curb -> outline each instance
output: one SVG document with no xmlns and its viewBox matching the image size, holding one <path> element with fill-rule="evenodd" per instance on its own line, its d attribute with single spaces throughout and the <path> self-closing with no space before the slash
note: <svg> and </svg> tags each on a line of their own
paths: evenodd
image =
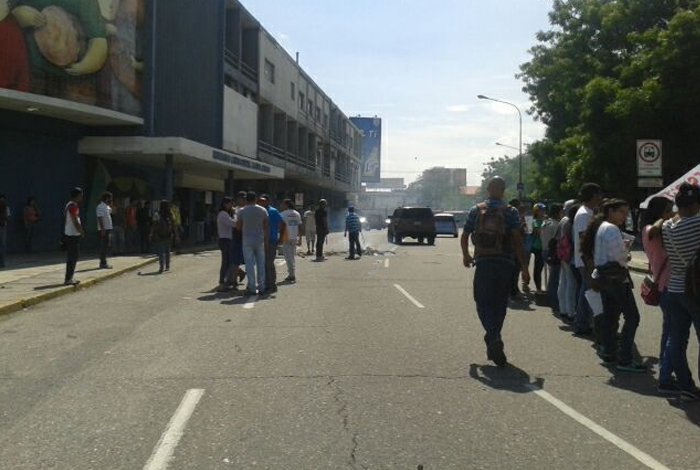
<svg viewBox="0 0 700 470">
<path fill-rule="evenodd" d="M 70 286 L 62 287 L 50 292 L 44 293 L 24 299 L 8 304 L 0 306 L 0 316 L 12 313 L 36 305 L 45 301 L 65 295 L 69 293 L 88 288 L 105 281 L 156 262 L 158 258 L 154 257 L 139 262 L 135 264 L 111 272 L 100 277 L 88 280 L 76 286 Z"/>
</svg>

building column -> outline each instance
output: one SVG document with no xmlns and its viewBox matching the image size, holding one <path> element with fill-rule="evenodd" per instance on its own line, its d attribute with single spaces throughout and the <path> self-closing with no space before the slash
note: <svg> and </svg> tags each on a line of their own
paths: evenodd
<svg viewBox="0 0 700 470">
<path fill-rule="evenodd" d="M 165 159 L 165 173 L 164 196 L 167 201 L 172 201 L 174 193 L 174 177 L 173 154 L 166 154 Z"/>
<path fill-rule="evenodd" d="M 234 196 L 234 171 L 232 170 L 228 170 L 227 174 L 227 178 L 225 184 L 225 191 L 227 196 Z"/>
</svg>

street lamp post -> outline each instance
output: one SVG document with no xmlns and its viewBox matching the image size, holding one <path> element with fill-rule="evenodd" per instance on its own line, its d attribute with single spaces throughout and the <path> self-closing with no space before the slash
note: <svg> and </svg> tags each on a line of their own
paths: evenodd
<svg viewBox="0 0 700 470">
<path fill-rule="evenodd" d="M 522 114 L 518 106 L 513 103 L 493 98 L 483 95 L 478 95 L 477 98 L 479 99 L 488 100 L 501 103 L 506 104 L 513 107 L 517 110 L 519 118 L 519 145 L 518 149 L 519 167 L 518 194 L 521 201 L 523 197 L 523 190 L 524 188 L 522 178 Z"/>
</svg>

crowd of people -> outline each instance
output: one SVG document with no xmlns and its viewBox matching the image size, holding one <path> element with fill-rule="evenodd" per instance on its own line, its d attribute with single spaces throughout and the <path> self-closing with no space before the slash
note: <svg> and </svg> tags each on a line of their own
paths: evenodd
<svg viewBox="0 0 700 470">
<path fill-rule="evenodd" d="M 504 203 L 505 181 L 496 176 L 488 184 L 489 198 L 470 210 L 461 241 L 464 265 L 476 268 L 474 279 L 474 296 L 478 314 L 486 333 L 487 357 L 501 367 L 507 364 L 501 332 L 509 302 L 522 302 L 528 299 L 531 263 L 537 295 L 546 300 L 555 314 L 572 326 L 574 335 L 592 338 L 603 365 L 621 372 L 644 373 L 649 369 L 635 355 L 634 342 L 641 318 L 633 289 L 640 288 L 645 304 L 660 307 L 663 318 L 659 355 L 658 393 L 668 395 L 679 395 L 689 399 L 700 399 L 700 392 L 693 379 L 686 359 L 690 330 L 693 325 L 700 341 L 700 304 L 689 291 L 689 277 L 700 248 L 700 188 L 686 183 L 681 186 L 673 201 L 663 197 L 652 198 L 643 216 L 641 235 L 643 248 L 649 260 L 650 275 L 636 287 L 629 272 L 630 251 L 635 238 L 624 230 L 630 211 L 630 203 L 618 198 L 605 198 L 601 187 L 594 183 L 583 184 L 577 198 L 562 204 L 535 204 L 532 208 L 532 222 L 527 221 L 525 215 L 528 209 L 517 200 Z M 542 283 L 542 274 L 545 264 L 549 273 L 547 285 Z"/>
</svg>

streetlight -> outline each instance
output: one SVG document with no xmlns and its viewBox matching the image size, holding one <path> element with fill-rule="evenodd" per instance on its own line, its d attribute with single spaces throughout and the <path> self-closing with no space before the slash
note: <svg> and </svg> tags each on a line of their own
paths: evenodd
<svg viewBox="0 0 700 470">
<path fill-rule="evenodd" d="M 476 97 L 479 99 L 492 101 L 501 103 L 506 104 L 513 107 L 517 110 L 519 118 L 519 145 L 518 149 L 519 155 L 519 175 L 518 188 L 519 199 L 522 200 L 524 188 L 522 178 L 522 115 L 520 110 L 518 106 L 513 103 L 493 98 L 481 94 Z"/>
<path fill-rule="evenodd" d="M 495 145 L 511 149 L 518 151 L 519 149 L 516 147 L 510 145 L 499 143 L 501 142 L 495 142 Z"/>
</svg>

